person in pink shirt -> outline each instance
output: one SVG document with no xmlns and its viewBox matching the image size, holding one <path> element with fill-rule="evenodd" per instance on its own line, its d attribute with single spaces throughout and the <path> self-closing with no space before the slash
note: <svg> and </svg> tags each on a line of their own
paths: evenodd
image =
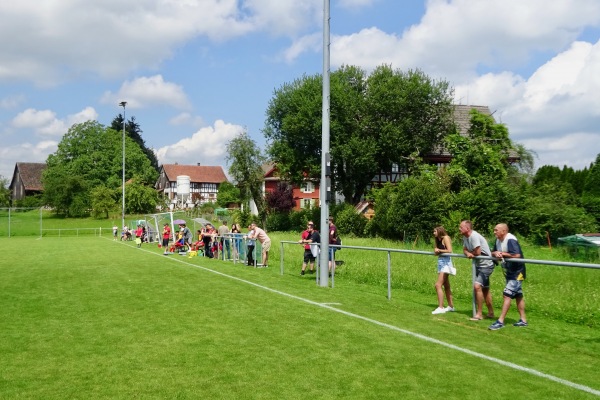
<svg viewBox="0 0 600 400">
<path fill-rule="evenodd" d="M 254 223 L 250 224 L 254 232 L 248 235 L 248 239 L 254 239 L 258 240 L 261 244 L 262 250 L 262 266 L 266 268 L 268 265 L 268 255 L 271 245 L 271 241 L 269 237 L 264 230 L 260 228 Z"/>
</svg>

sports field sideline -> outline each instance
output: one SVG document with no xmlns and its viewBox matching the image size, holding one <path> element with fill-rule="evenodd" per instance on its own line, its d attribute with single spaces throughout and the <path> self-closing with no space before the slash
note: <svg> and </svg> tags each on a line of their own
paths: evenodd
<svg viewBox="0 0 600 400">
<path fill-rule="evenodd" d="M 595 329 L 531 315 L 532 325 L 524 329 L 508 327 L 496 333 L 487 330 L 490 321 L 469 322 L 471 308 L 459 308 L 456 313 L 432 316 L 430 312 L 434 298 L 406 290 L 396 290 L 391 301 L 367 287 L 337 280 L 335 289 L 319 288 L 312 281 L 291 275 L 280 276 L 278 268 L 256 269 L 233 263 L 196 257 L 164 256 L 158 247 L 136 248 L 133 243 L 115 242 L 104 238 L 40 239 L 13 238 L 0 241 L 3 256 L 0 262 L 0 398 L 242 398 L 279 399 L 334 398 L 507 398 L 599 398 L 600 336 Z"/>
</svg>

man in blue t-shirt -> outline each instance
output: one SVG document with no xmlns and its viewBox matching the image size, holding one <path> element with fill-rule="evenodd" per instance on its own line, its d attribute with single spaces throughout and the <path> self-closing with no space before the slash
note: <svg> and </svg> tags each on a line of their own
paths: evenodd
<svg viewBox="0 0 600 400">
<path fill-rule="evenodd" d="M 472 229 L 472 222 L 468 220 L 463 220 L 458 228 L 463 237 L 463 252 L 468 258 L 473 260 L 475 267 L 476 276 L 474 284 L 474 288 L 476 304 L 476 314 L 470 319 L 473 321 L 478 321 L 483 319 L 482 310 L 484 299 L 488 310 L 487 318 L 494 318 L 494 313 L 491 293 L 489 289 L 490 283 L 490 277 L 493 272 L 495 266 L 492 260 L 488 259 L 474 259 L 474 257 L 483 256 L 491 256 L 491 252 L 488 243 L 482 235 Z"/>
<path fill-rule="evenodd" d="M 522 284 L 526 277 L 526 268 L 525 263 L 519 262 L 511 262 L 510 259 L 519 258 L 524 258 L 521 248 L 515 236 L 509 233 L 507 224 L 501 223 L 494 228 L 494 234 L 497 239 L 493 249 L 492 255 L 500 259 L 506 278 L 506 286 L 503 292 L 504 299 L 501 314 L 497 321 L 488 328 L 491 330 L 497 330 L 504 327 L 504 319 L 510 307 L 512 299 L 515 299 L 518 311 L 520 316 L 520 320 L 512 325 L 519 327 L 524 327 L 528 326 L 525 311 L 525 302 L 523 297 Z"/>
</svg>

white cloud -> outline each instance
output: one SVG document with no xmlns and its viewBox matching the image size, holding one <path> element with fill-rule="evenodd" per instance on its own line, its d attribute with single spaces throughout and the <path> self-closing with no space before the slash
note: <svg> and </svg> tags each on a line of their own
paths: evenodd
<svg viewBox="0 0 600 400">
<path fill-rule="evenodd" d="M 538 153 L 540 165 L 552 164 L 561 166 L 566 164 L 579 168 L 588 166 L 600 151 L 600 99 L 597 94 L 600 90 L 600 78 L 597 73 L 600 69 L 600 40 L 595 44 L 575 42 L 568 49 L 549 60 L 541 66 L 527 79 L 510 73 L 486 74 L 465 85 L 457 87 L 456 99 L 468 99 L 470 104 L 489 105 L 492 110 L 498 111 L 494 116 L 506 124 L 513 139 Z"/>
<path fill-rule="evenodd" d="M 0 37 L 11 39 L 0 41 L 0 81 L 31 81 L 42 86 L 53 86 L 65 81 L 91 73 L 103 77 L 113 78 L 141 68 L 157 68 L 164 61 L 172 57 L 176 49 L 197 38 L 206 38 L 214 42 L 220 42 L 251 33 L 262 31 L 293 38 L 321 21 L 322 0 L 285 1 L 259 0 L 140 0 L 133 2 L 72 0 L 47 2 L 41 8 L 38 0 L 22 0 L 18 2 L 0 2 Z"/>
<path fill-rule="evenodd" d="M 117 104 L 123 101 L 127 101 L 127 107 L 136 109 L 154 106 L 170 106 L 179 109 L 186 109 L 190 108 L 190 103 L 186 94 L 181 86 L 170 82 L 165 82 L 161 74 L 149 77 L 143 77 L 137 78 L 132 81 L 127 81 L 123 83 L 117 93 L 107 92 L 102 97 L 101 102 L 107 104 Z"/>
<path fill-rule="evenodd" d="M 172 125 L 177 125 L 175 126 L 184 125 L 189 125 L 198 127 L 204 125 L 204 122 L 201 116 L 194 116 L 189 113 L 185 112 L 179 114 L 171 119 L 169 122 Z"/>
<path fill-rule="evenodd" d="M 595 161 L 597 155 L 600 151 L 599 147 L 592 145 L 600 142 L 600 133 L 574 133 L 555 138 L 551 137 L 539 139 L 526 139 L 521 142 L 527 149 L 534 149 L 539 159 L 545 161 L 540 165 L 555 165 L 561 167 L 565 165 L 573 167 L 575 169 L 582 169 L 590 166 L 591 163 Z"/>
<path fill-rule="evenodd" d="M 427 2 L 426 12 L 419 24 L 413 25 L 401 34 L 385 32 L 376 27 L 367 28 L 353 34 L 332 37 L 331 59 L 333 67 L 345 64 L 358 65 L 368 70 L 382 64 L 391 64 L 395 68 L 407 69 L 418 68 L 433 76 L 447 79 L 458 85 L 477 76 L 477 69 L 484 67 L 504 68 L 523 67 L 532 62 L 532 55 L 537 53 L 564 50 L 586 27 L 600 25 L 600 2 L 593 0 L 581 0 L 574 6 L 572 0 L 557 0 L 550 5 L 544 0 L 532 0 L 525 2 L 518 0 L 495 1 L 491 0 L 473 2 L 469 0 L 431 0 Z"/>
<path fill-rule="evenodd" d="M 34 144 L 29 142 L 19 144 L 0 147 L 0 175 L 4 176 L 5 178 L 12 179 L 12 175 L 16 162 L 45 162 L 49 154 L 50 154 L 56 151 L 58 145 L 58 141 L 46 140 Z"/>
<path fill-rule="evenodd" d="M 8 96 L 0 99 L 0 109 L 10 109 L 18 107 L 21 104 L 25 101 L 25 96 L 23 95 L 16 95 L 12 96 Z"/>
<path fill-rule="evenodd" d="M 98 116 L 96 111 L 91 107 L 86 107 L 85 109 L 75 114 L 70 115 L 63 119 L 58 119 L 55 112 L 48 110 L 37 110 L 29 108 L 15 116 L 12 121 L 12 127 L 19 129 L 32 129 L 36 134 L 44 136 L 63 136 L 73 124 L 85 122 L 91 120 L 96 120 Z"/>
<path fill-rule="evenodd" d="M 322 13 L 323 5 L 322 0 L 305 0 L 301 1 L 291 0 L 286 1 L 284 0 L 275 1 L 271 0 L 247 0 L 242 2 L 243 4 L 241 8 L 245 11 L 248 18 L 256 27 L 267 31 L 279 36 L 294 37 L 298 34 L 311 28 L 322 20 Z"/>
<path fill-rule="evenodd" d="M 304 53 L 307 52 L 316 52 L 322 49 L 323 36 L 319 33 L 315 33 L 313 34 L 305 35 L 293 41 L 292 45 L 285 49 L 282 57 L 287 63 L 291 63 Z"/>
<path fill-rule="evenodd" d="M 339 0 L 338 2 L 340 7 L 353 9 L 354 8 L 358 8 L 362 7 L 369 6 L 376 2 L 378 0 Z"/>
<path fill-rule="evenodd" d="M 157 155 L 160 164 L 166 163 L 195 164 L 199 162 L 203 165 L 225 165 L 225 160 L 226 146 L 229 141 L 243 132 L 245 128 L 239 125 L 227 123 L 221 120 L 216 120 L 213 126 L 204 127 L 200 129 L 190 137 L 183 139 L 172 145 L 166 146 L 157 150 Z"/>
</svg>

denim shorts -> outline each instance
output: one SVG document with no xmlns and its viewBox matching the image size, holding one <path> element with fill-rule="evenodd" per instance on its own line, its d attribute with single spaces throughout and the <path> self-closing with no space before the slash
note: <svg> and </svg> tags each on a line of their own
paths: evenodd
<svg viewBox="0 0 600 400">
<path fill-rule="evenodd" d="M 337 248 L 329 247 L 329 261 L 332 261 L 335 257 L 335 252 L 339 249 Z"/>
<path fill-rule="evenodd" d="M 493 272 L 493 268 L 476 268 L 476 275 L 475 282 L 485 288 L 489 288 L 490 282 L 490 277 Z"/>
<path fill-rule="evenodd" d="M 438 258 L 437 269 L 437 273 L 445 273 L 451 275 L 456 275 L 456 268 L 454 268 L 451 258 L 448 256 L 441 256 L 439 257 Z"/>
<path fill-rule="evenodd" d="M 522 281 L 514 280 L 508 280 L 506 284 L 506 286 L 503 292 L 503 295 L 512 299 L 523 297 L 522 285 Z"/>
</svg>

